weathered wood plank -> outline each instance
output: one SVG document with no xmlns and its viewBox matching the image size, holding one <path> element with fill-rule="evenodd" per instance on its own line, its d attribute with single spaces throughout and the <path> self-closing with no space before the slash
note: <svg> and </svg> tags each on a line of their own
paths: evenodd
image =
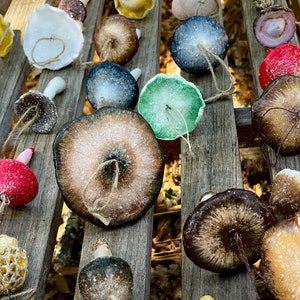
<svg viewBox="0 0 300 300">
<path fill-rule="evenodd" d="M 187 145 L 183 142 L 181 143 L 182 165 L 182 179 L 181 183 L 182 191 L 182 225 L 188 216 L 193 210 L 197 204 L 201 195 L 209 191 L 220 192 L 230 188 L 243 188 L 242 180 L 240 160 L 235 122 L 233 105 L 231 97 L 224 97 L 216 102 L 207 105 L 202 118 L 196 129 L 190 136 L 191 143 L 194 155 L 191 155 L 188 151 Z M 245 272 L 238 272 L 231 274 L 222 275 L 205 270 L 198 267 L 191 262 L 182 249 L 182 300 L 197 299 L 206 294 L 210 294 L 216 299 L 256 299 L 255 290 L 251 282 L 249 275 Z M 211 75 L 204 76 L 200 77 L 184 74 L 184 77 L 202 87 L 204 91 L 204 99 L 216 94 Z M 215 72 L 220 86 L 224 88 L 229 87 L 229 81 L 228 74 L 220 66 Z"/>
<path fill-rule="evenodd" d="M 108 230 L 98 228 L 90 224 L 86 224 L 82 251 L 79 269 L 80 269 L 93 258 L 91 248 L 94 243 L 100 238 L 105 238 L 110 246 L 112 251 L 113 255 L 118 256 L 126 260 L 133 270 L 134 282 L 133 300 L 150 299 L 150 275 L 151 253 L 152 229 L 152 223 L 153 209 L 151 208 L 138 222 L 132 225 L 122 227 L 118 229 Z M 145 19 L 136 22 L 136 26 L 141 29 L 142 35 L 138 52 L 132 60 L 132 61 L 125 66 L 130 70 L 139 67 L 142 71 L 142 75 L 138 82 L 141 87 L 153 76 L 159 71 L 159 49 L 160 27 L 160 21 L 161 1 L 157 1 L 155 8 L 147 15 Z M 75 299 L 82 299 L 77 285 Z"/>
<path fill-rule="evenodd" d="M 13 107 L 14 103 L 19 97 L 21 93 L 25 79 L 29 70 L 29 66 L 26 58 L 22 50 L 22 47 L 20 39 L 20 31 L 15 31 L 14 41 L 12 46 L 9 52 L 6 57 L 0 59 L 0 90 L 1 98 L 0 102 L 1 107 L 0 114 L 0 145 L 3 144 L 8 134 L 11 127 L 11 122 L 13 114 Z"/>
<path fill-rule="evenodd" d="M 29 275 L 22 290 L 36 288 L 37 292 L 34 299 L 43 299 L 48 272 L 51 265 L 52 254 L 61 215 L 62 200 L 58 188 L 55 177 L 52 150 L 52 146 L 55 135 L 57 131 L 66 121 L 74 119 L 75 116 L 81 114 L 84 103 L 84 98 L 83 94 L 85 89 L 82 85 L 85 77 L 86 71 L 77 60 L 71 65 L 59 71 L 43 71 L 38 82 L 37 90 L 42 91 L 53 77 L 60 76 L 66 80 L 67 86 L 66 90 L 54 99 L 57 104 L 59 118 L 54 130 L 49 134 L 35 134 L 29 130 L 22 135 L 17 147 L 17 155 L 25 148 L 32 145 L 36 151 L 30 165 L 39 180 L 40 189 L 37 198 L 32 202 L 24 207 L 19 209 L 5 208 L 5 212 L 0 216 L 1 232 L 15 237 L 19 240 L 20 246 L 24 247 L 27 251 L 29 259 Z M 85 27 L 84 31 L 85 43 L 82 53 L 82 61 L 92 60 L 94 50 L 92 41 L 93 39 L 95 25 L 102 14 L 103 7 L 105 1 L 94 0 L 89 2 L 88 7 L 88 16 L 84 23 Z"/>
<path fill-rule="evenodd" d="M 258 77 L 258 73 L 259 67 L 265 55 L 265 49 L 257 41 L 253 33 L 253 22 L 257 14 L 256 9 L 252 2 L 253 1 L 242 0 L 241 3 L 244 17 L 245 27 L 247 31 L 247 35 L 250 53 L 253 73 L 253 79 L 257 96 L 258 98 L 262 92 L 259 82 Z M 300 155 L 296 155 L 284 156 L 278 155 L 269 147 L 264 145 L 262 149 L 266 156 L 269 161 L 274 164 L 276 162 L 275 166 L 270 166 L 271 179 L 278 171 L 284 168 L 289 168 L 293 169 L 300 170 Z M 298 41 L 296 36 L 289 42 L 294 44 L 299 45 Z M 276 1 L 276 4 L 280 4 L 286 6 L 286 1 Z"/>
</svg>

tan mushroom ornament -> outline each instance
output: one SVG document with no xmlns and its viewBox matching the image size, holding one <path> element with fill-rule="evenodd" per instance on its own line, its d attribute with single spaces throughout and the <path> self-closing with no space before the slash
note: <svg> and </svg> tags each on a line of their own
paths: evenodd
<svg viewBox="0 0 300 300">
<path fill-rule="evenodd" d="M 75 20 L 67 13 L 64 10 L 45 4 L 38 7 L 29 17 L 25 32 L 23 46 L 24 52 L 31 64 L 37 68 L 43 69 L 58 70 L 72 63 L 80 54 L 84 41 L 81 23 Z"/>
</svg>

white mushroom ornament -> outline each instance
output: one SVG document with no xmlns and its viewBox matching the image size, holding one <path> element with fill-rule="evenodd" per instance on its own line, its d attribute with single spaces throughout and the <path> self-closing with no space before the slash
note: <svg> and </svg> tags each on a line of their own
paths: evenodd
<svg viewBox="0 0 300 300">
<path fill-rule="evenodd" d="M 32 65 L 37 68 L 42 69 L 58 70 L 70 64 L 79 56 L 83 46 L 84 40 L 81 23 L 75 20 L 67 13 L 64 10 L 45 4 L 40 6 L 29 16 L 27 26 L 25 30 L 23 48 L 25 54 Z"/>
</svg>

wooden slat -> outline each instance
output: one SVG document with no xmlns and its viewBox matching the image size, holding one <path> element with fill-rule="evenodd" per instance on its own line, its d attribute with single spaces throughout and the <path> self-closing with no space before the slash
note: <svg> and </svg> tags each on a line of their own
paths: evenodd
<svg viewBox="0 0 300 300">
<path fill-rule="evenodd" d="M 241 1 L 246 31 L 247 29 L 247 35 L 251 59 L 252 68 L 253 72 L 253 79 L 257 96 L 260 96 L 262 92 L 259 82 L 258 77 L 258 73 L 259 67 L 265 55 L 265 49 L 256 40 L 252 30 L 253 26 L 253 22 L 257 14 L 255 7 L 251 1 L 245 0 Z M 277 157 L 276 153 L 269 147 L 264 145 L 263 147 L 263 151 L 267 157 L 268 160 L 272 163 L 276 162 L 276 166 L 270 166 L 270 170 L 271 178 L 280 170 L 286 168 L 292 168 L 290 169 L 300 170 L 300 155 L 280 156 Z M 296 36 L 289 42 L 299 46 L 299 44 Z M 276 1 L 276 4 L 280 4 L 286 6 L 286 1 Z"/>
<path fill-rule="evenodd" d="M 23 134 L 17 148 L 17 154 L 29 146 L 34 146 L 36 151 L 30 165 L 38 178 L 40 187 L 38 196 L 34 201 L 24 207 L 19 209 L 15 209 L 7 207 L 4 212 L 0 217 L 1 227 L 1 232 L 16 237 L 19 241 L 20 246 L 26 249 L 29 257 L 29 275 L 22 290 L 26 290 L 32 288 L 37 288 L 37 293 L 33 299 L 43 299 L 48 272 L 51 265 L 52 253 L 56 238 L 57 230 L 60 221 L 62 202 L 55 177 L 52 150 L 52 146 L 55 135 L 57 131 L 66 121 L 71 120 L 77 115 L 82 114 L 82 110 L 84 103 L 84 93 L 85 87 L 82 86 L 85 77 L 86 71 L 77 60 L 71 65 L 59 71 L 43 71 L 38 83 L 37 90 L 42 91 L 53 77 L 60 76 L 66 80 L 67 86 L 66 90 L 54 99 L 57 104 L 59 117 L 58 122 L 53 130 L 51 134 L 36 134 L 29 130 Z M 85 44 L 82 53 L 82 61 L 92 60 L 94 50 L 92 41 L 93 39 L 95 25 L 102 14 L 103 7 L 105 0 L 101 1 L 91 1 L 88 5 L 88 15 L 84 25 Z"/>
<path fill-rule="evenodd" d="M 209 191 L 220 192 L 230 188 L 243 188 L 237 136 L 232 99 L 223 97 L 216 102 L 207 105 L 202 118 L 196 129 L 190 136 L 193 153 L 194 155 L 189 154 L 186 142 L 181 142 L 182 168 L 182 176 L 181 180 L 182 196 L 182 226 L 188 216 L 196 206 L 201 195 Z M 241 299 L 256 299 L 255 290 L 251 282 L 249 275 L 245 272 L 237 272 L 230 274 L 222 275 L 199 268 L 191 262 L 182 248 L 182 300 L 197 299 L 206 294 L 212 295 L 216 299 L 240 300 Z M 205 99 L 217 93 L 214 87 L 211 75 L 203 76 L 195 76 L 184 74 L 187 79 L 202 87 L 204 91 L 204 99 Z M 222 67 L 216 69 L 216 74 L 219 86 L 225 88 L 229 86 L 229 77 Z"/>
<path fill-rule="evenodd" d="M 79 270 L 88 262 L 93 259 L 91 246 L 100 238 L 105 238 L 110 246 L 112 251 L 113 255 L 118 256 L 126 260 L 132 268 L 134 280 L 133 300 L 150 299 L 150 274 L 151 252 L 152 230 L 152 224 L 153 208 L 151 208 L 137 223 L 117 229 L 112 230 L 100 229 L 90 224 L 86 224 L 80 263 Z M 138 52 L 130 63 L 125 66 L 130 70 L 139 67 L 142 71 L 142 75 L 138 82 L 141 88 L 147 81 L 159 71 L 159 49 L 160 27 L 160 20 L 161 2 L 157 1 L 154 9 L 147 15 L 145 19 L 136 22 L 136 26 L 141 29 L 142 35 Z M 77 286 L 76 290 L 75 299 L 82 299 Z"/>
<path fill-rule="evenodd" d="M 13 112 L 13 107 L 14 103 L 19 97 L 21 93 L 25 79 L 27 75 L 29 68 L 28 62 L 22 50 L 22 47 L 20 39 L 20 31 L 15 31 L 14 41 L 12 46 L 8 54 L 4 58 L 0 59 L 0 90 L 1 98 L 0 102 L 1 107 L 0 114 L 0 145 L 2 145 L 6 139 L 8 134 L 11 127 L 11 122 L 14 111 Z"/>
</svg>

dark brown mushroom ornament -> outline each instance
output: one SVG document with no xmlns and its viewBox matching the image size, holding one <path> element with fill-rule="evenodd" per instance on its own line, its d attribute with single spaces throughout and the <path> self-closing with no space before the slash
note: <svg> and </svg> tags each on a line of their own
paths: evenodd
<svg viewBox="0 0 300 300">
<path fill-rule="evenodd" d="M 183 244 L 186 255 L 198 266 L 205 269 L 216 272 L 222 272 L 236 269 L 243 266 L 249 262 L 254 262 L 259 258 L 261 242 L 265 232 L 268 228 L 274 224 L 275 220 L 267 208 L 256 194 L 250 191 L 241 189 L 230 189 L 223 192 L 215 194 L 206 200 L 200 202 L 184 223 L 183 232 Z"/>
<path fill-rule="evenodd" d="M 93 114 L 79 117 L 63 127 L 58 133 L 54 142 L 54 159 L 57 182 L 62 192 L 65 201 L 69 208 L 83 218 L 100 227 L 115 227 L 136 221 L 155 202 L 160 190 L 163 178 L 164 162 L 162 152 L 150 126 L 140 115 L 132 110 L 106 106 L 99 109 Z"/>
</svg>

